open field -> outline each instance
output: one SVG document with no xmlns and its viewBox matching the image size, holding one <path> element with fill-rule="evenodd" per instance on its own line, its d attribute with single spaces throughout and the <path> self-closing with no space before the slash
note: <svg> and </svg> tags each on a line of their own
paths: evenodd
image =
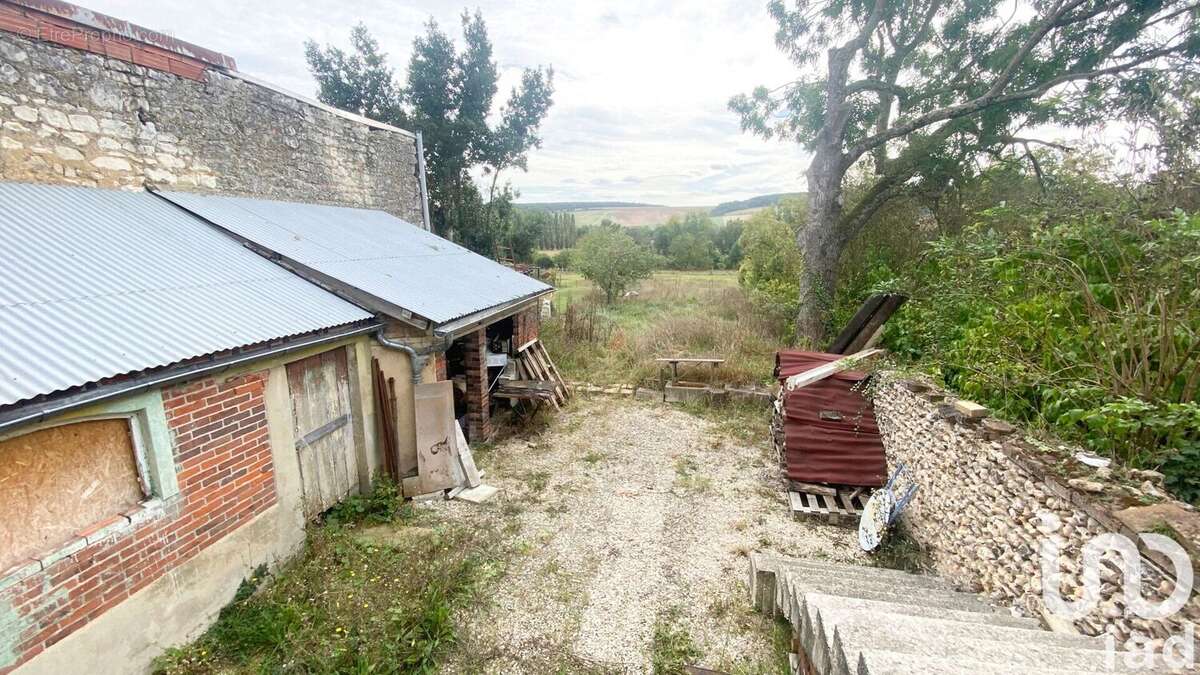
<svg viewBox="0 0 1200 675">
<path fill-rule="evenodd" d="M 661 271 L 639 284 L 634 295 L 606 307 L 590 283 L 575 273 L 560 273 L 554 301 L 555 317 L 543 325 L 543 336 L 565 378 L 602 384 L 636 383 L 658 379 L 659 367 L 654 358 L 671 356 L 722 357 L 727 362 L 718 369 L 688 369 L 685 379 L 736 384 L 769 383 L 775 351 L 786 343 L 754 308 L 738 284 L 736 271 L 691 272 Z"/>
<path fill-rule="evenodd" d="M 690 212 L 708 213 L 711 207 L 706 206 L 684 207 L 658 206 L 640 206 L 636 207 L 616 207 L 580 210 L 572 212 L 578 226 L 593 226 L 599 224 L 603 219 L 607 218 L 621 225 L 633 227 L 653 226 L 665 223 L 672 217 L 676 216 L 681 218 Z"/>
</svg>

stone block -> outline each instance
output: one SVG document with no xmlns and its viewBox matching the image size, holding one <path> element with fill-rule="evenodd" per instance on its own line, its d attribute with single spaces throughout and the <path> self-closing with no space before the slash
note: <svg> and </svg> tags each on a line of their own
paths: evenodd
<svg viewBox="0 0 1200 675">
<path fill-rule="evenodd" d="M 966 419 L 982 419 L 988 416 L 990 412 L 988 408 L 972 401 L 960 400 L 956 400 L 953 405 L 955 410 Z"/>
</svg>

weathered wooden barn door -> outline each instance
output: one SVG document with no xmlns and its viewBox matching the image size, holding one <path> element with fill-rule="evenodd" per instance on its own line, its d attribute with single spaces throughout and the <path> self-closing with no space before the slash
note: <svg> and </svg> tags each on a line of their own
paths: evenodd
<svg viewBox="0 0 1200 675">
<path fill-rule="evenodd" d="M 348 367 L 345 349 L 336 349 L 286 365 L 292 405 L 296 443 L 303 490 L 305 517 L 312 518 L 329 508 L 348 495 L 358 480 L 357 454 L 355 450 Z"/>
</svg>

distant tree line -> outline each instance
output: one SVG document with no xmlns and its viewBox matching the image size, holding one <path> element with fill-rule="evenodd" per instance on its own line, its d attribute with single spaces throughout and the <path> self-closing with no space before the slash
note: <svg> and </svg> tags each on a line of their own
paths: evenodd
<svg viewBox="0 0 1200 675">
<path fill-rule="evenodd" d="M 574 213 L 550 211 L 518 209 L 518 216 L 524 221 L 535 224 L 539 231 L 538 248 L 548 250 L 560 250 L 574 247 L 581 235 L 576 225 Z"/>
<path fill-rule="evenodd" d="M 673 269 L 687 270 L 736 269 L 741 262 L 742 254 L 739 242 L 743 227 L 742 220 L 732 220 L 720 225 L 707 215 L 699 212 L 691 212 L 682 217 L 675 216 L 662 225 L 650 227 L 624 228 L 626 232 L 636 241 L 664 258 L 666 265 Z"/>
</svg>

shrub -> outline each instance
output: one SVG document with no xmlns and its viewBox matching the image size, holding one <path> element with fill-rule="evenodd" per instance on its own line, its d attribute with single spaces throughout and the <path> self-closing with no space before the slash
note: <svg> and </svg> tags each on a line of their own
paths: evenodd
<svg viewBox="0 0 1200 675">
<path fill-rule="evenodd" d="M 933 366 L 948 386 L 1014 419 L 1050 427 L 1059 435 L 1132 466 L 1160 466 L 1180 491 L 1197 489 L 1182 472 L 1196 464 L 1195 444 L 1200 442 L 1200 409 L 1195 402 L 1200 376 L 1200 216 L 1143 221 L 1111 215 L 1089 215 L 1024 233 L 1014 229 L 1004 234 L 988 226 L 989 213 L 983 221 L 959 235 L 935 240 L 901 283 L 912 299 L 885 330 L 885 344 L 897 354 Z"/>
<path fill-rule="evenodd" d="M 604 295 L 607 303 L 611 303 L 639 280 L 649 277 L 656 265 L 656 256 L 648 250 L 638 245 L 631 237 L 615 229 L 601 228 L 591 232 L 580 240 L 577 250 L 578 259 L 575 266 L 582 275 L 598 287 Z"/>
</svg>

